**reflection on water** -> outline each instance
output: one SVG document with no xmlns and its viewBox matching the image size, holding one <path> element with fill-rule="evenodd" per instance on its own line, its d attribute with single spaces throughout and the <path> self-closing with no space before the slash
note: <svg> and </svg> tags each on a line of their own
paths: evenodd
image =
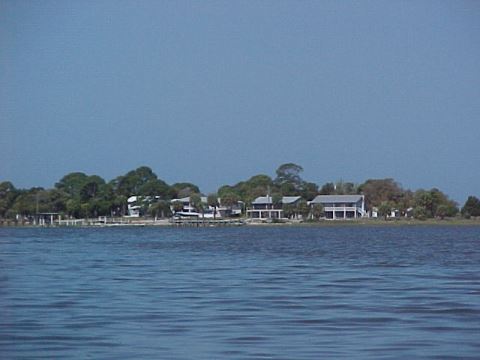
<svg viewBox="0 0 480 360">
<path fill-rule="evenodd" d="M 103 358 L 224 359 L 410 358 L 479 358 L 480 351 L 480 227 L 414 227 L 396 228 L 347 226 L 327 228 L 293 228 L 289 227 L 184 229 L 159 228 L 83 229 L 0 229 L 0 358 Z"/>
</svg>

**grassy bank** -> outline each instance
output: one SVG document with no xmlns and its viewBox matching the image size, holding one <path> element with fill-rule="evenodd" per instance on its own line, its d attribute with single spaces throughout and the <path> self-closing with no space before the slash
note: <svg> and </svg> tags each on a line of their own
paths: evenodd
<svg viewBox="0 0 480 360">
<path fill-rule="evenodd" d="M 480 218 L 473 218 L 469 219 L 459 218 L 431 219 L 422 220 L 414 219 L 406 219 L 403 218 L 399 219 L 367 219 L 345 220 L 325 220 L 299 223 L 289 222 L 278 222 L 255 224 L 248 224 L 254 226 L 305 226 L 320 227 L 327 226 L 325 227 L 334 226 L 480 226 Z"/>
</svg>

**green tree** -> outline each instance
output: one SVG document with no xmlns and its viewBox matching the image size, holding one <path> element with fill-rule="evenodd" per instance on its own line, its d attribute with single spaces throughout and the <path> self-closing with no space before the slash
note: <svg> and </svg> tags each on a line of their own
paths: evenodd
<svg viewBox="0 0 480 360">
<path fill-rule="evenodd" d="M 404 191 L 399 184 L 390 178 L 386 179 L 370 179 L 358 187 L 358 192 L 365 194 L 365 200 L 367 208 L 371 209 L 373 207 L 379 207 L 382 202 L 390 202 L 394 208 L 399 201 L 403 197 Z"/>
<path fill-rule="evenodd" d="M 186 182 L 182 182 L 184 183 L 176 183 L 171 186 L 171 193 L 173 198 L 183 198 L 191 196 L 192 194 L 196 194 L 200 193 L 199 187 L 194 184 Z"/>
<path fill-rule="evenodd" d="M 81 205 L 82 205 L 79 199 L 68 199 L 66 203 L 66 210 L 68 215 L 75 218 L 79 218 L 85 215 L 86 214 L 82 214 L 82 209 Z"/>
<path fill-rule="evenodd" d="M 48 194 L 50 199 L 49 211 L 60 212 L 66 212 L 69 216 L 76 217 L 86 217 L 102 215 L 112 215 L 115 211 L 117 205 L 115 200 L 116 196 L 114 192 L 114 182 L 107 184 L 104 179 L 96 175 L 89 176 L 80 172 L 75 172 L 66 175 L 55 185 L 55 189 L 49 190 Z"/>
<path fill-rule="evenodd" d="M 9 210 L 12 206 L 15 200 L 19 193 L 11 182 L 6 181 L 0 183 L 0 218 L 5 218 Z"/>
<path fill-rule="evenodd" d="M 57 189 L 53 189 L 47 190 L 45 195 L 46 197 L 46 202 L 50 212 L 65 213 L 67 208 L 66 204 L 69 199 L 69 195 L 62 190 Z"/>
<path fill-rule="evenodd" d="M 349 195 L 356 194 L 357 192 L 357 188 L 355 184 L 351 182 L 344 182 L 341 180 L 334 185 L 334 193 L 338 195 Z"/>
<path fill-rule="evenodd" d="M 204 218 L 204 214 L 205 208 L 204 204 L 202 201 L 200 194 L 192 194 L 190 197 L 190 203 L 193 208 L 198 212 L 202 214 L 202 218 Z"/>
<path fill-rule="evenodd" d="M 274 187 L 272 179 L 267 175 L 259 174 L 252 177 L 245 182 L 241 182 L 235 186 L 238 190 L 243 199 L 250 201 L 259 196 L 263 196 L 271 192 Z"/>
<path fill-rule="evenodd" d="M 150 216 L 153 216 L 156 221 L 158 217 L 164 218 L 170 216 L 171 216 L 170 202 L 166 200 L 159 200 L 158 202 L 154 203 L 148 208 L 148 212 Z"/>
<path fill-rule="evenodd" d="M 423 206 L 418 206 L 418 205 L 414 208 L 413 213 L 414 218 L 421 220 L 425 220 L 427 216 L 427 209 Z"/>
<path fill-rule="evenodd" d="M 310 213 L 310 209 L 311 210 L 308 204 L 304 199 L 301 199 L 297 202 L 296 207 L 296 212 L 302 216 L 302 219 L 307 219 Z"/>
<path fill-rule="evenodd" d="M 214 208 L 213 214 L 214 218 L 214 221 L 216 218 L 217 208 L 219 205 L 218 197 L 217 194 L 209 194 L 207 197 L 207 205 Z"/>
<path fill-rule="evenodd" d="M 173 211 L 176 213 L 178 212 L 182 212 L 183 211 L 183 207 L 184 207 L 182 202 L 178 201 L 174 201 L 172 204 Z"/>
<path fill-rule="evenodd" d="M 18 214 L 26 217 L 30 217 L 42 212 L 47 212 L 51 211 L 49 201 L 48 192 L 44 189 L 40 187 L 36 187 L 26 190 L 21 190 L 15 200 L 8 212 L 7 217 L 13 217 Z"/>
<path fill-rule="evenodd" d="M 334 195 L 336 190 L 335 188 L 335 184 L 331 182 L 324 184 L 321 188 L 319 192 L 320 195 Z"/>
<path fill-rule="evenodd" d="M 314 219 L 318 220 L 322 217 L 324 216 L 324 208 L 322 204 L 318 203 L 314 204 L 312 204 L 311 209 L 311 213 Z"/>
<path fill-rule="evenodd" d="M 146 182 L 139 187 L 138 195 L 143 196 L 159 196 L 163 198 L 170 198 L 170 187 L 167 183 L 162 180 L 158 179 L 153 179 Z"/>
<path fill-rule="evenodd" d="M 80 191 L 80 200 L 82 204 L 86 204 L 80 214 L 90 217 L 105 216 L 110 216 L 116 207 L 116 203 L 115 202 L 116 198 L 111 184 L 107 184 L 104 179 L 96 175 L 93 175 L 88 177 Z"/>
<path fill-rule="evenodd" d="M 111 214 L 112 202 L 106 199 L 102 198 L 97 198 L 90 202 L 91 210 L 93 214 L 93 216 L 108 216 Z"/>
<path fill-rule="evenodd" d="M 259 186 L 266 187 L 273 187 L 273 182 L 271 178 L 267 175 L 261 174 L 253 176 L 247 181 L 247 183 L 250 187 L 255 187 Z"/>
<path fill-rule="evenodd" d="M 390 214 L 392 210 L 393 204 L 387 201 L 384 201 L 379 205 L 378 210 L 379 215 L 384 217 L 385 220 L 387 220 L 387 218 Z"/>
<path fill-rule="evenodd" d="M 398 199 L 395 205 L 402 215 L 403 215 L 407 214 L 408 210 L 412 208 L 414 205 L 414 196 L 412 191 L 408 190 L 404 190 L 400 197 Z"/>
<path fill-rule="evenodd" d="M 40 205 L 37 199 L 37 194 L 26 191 L 21 191 L 19 195 L 15 199 L 15 200 L 10 209 L 9 217 L 12 217 L 18 214 L 24 216 L 31 216 L 36 214 L 42 210 L 39 205 L 37 210 L 37 204 Z"/>
<path fill-rule="evenodd" d="M 279 166 L 276 171 L 276 175 L 275 183 L 280 184 L 286 183 L 290 183 L 300 185 L 303 181 L 299 175 L 303 172 L 303 168 L 299 165 L 292 163 L 287 163 Z"/>
<path fill-rule="evenodd" d="M 73 198 L 77 198 L 81 196 L 80 195 L 81 190 L 87 181 L 89 177 L 85 173 L 81 172 L 73 172 L 64 176 L 60 181 L 55 184 L 55 188 L 63 191 L 69 195 Z"/>
<path fill-rule="evenodd" d="M 458 212 L 458 208 L 454 202 L 450 201 L 448 202 L 442 203 L 437 207 L 435 216 L 440 217 L 443 219 L 446 217 L 452 217 L 456 216 Z"/>
<path fill-rule="evenodd" d="M 232 192 L 227 192 L 229 193 L 224 193 L 220 199 L 223 206 L 230 207 L 237 205 L 240 200 L 240 198 L 237 194 Z"/>
<path fill-rule="evenodd" d="M 287 196 L 296 196 L 300 195 L 305 191 L 307 196 L 312 196 L 309 193 L 315 185 L 311 183 L 306 184 L 306 182 L 302 179 L 300 175 L 303 171 L 303 168 L 299 165 L 292 163 L 288 163 L 286 164 L 282 164 L 276 171 L 276 177 L 274 181 L 274 184 L 276 188 L 282 195 Z"/>
<path fill-rule="evenodd" d="M 122 195 L 128 197 L 134 195 L 138 195 L 143 196 L 148 195 L 141 193 L 143 189 L 145 191 L 150 191 L 152 186 L 159 185 L 154 181 L 158 180 L 157 176 L 152 170 L 152 169 L 146 166 L 142 166 L 134 170 L 130 171 L 126 174 L 118 177 L 114 180 L 113 179 L 111 183 L 117 195 Z M 148 182 L 152 182 L 151 187 L 147 186 Z M 155 195 L 160 195 L 158 194 L 152 194 Z"/>
<path fill-rule="evenodd" d="M 475 217 L 480 216 L 480 199 L 474 196 L 469 196 L 461 210 L 461 212 L 464 217 L 468 217 L 473 216 Z"/>
<path fill-rule="evenodd" d="M 439 205 L 436 211 L 436 216 L 440 217 L 443 220 L 448 214 L 449 210 L 447 205 L 446 204 L 443 204 Z"/>
<path fill-rule="evenodd" d="M 105 185 L 105 181 L 101 177 L 94 175 L 93 176 L 89 176 L 84 183 L 80 190 L 80 197 L 82 201 L 87 202 L 91 199 L 97 198 L 99 194 L 100 190 L 103 185 Z"/>
<path fill-rule="evenodd" d="M 425 213 L 425 218 L 430 218 L 434 216 L 433 208 L 434 206 L 434 200 L 430 191 L 425 191 L 427 190 L 420 189 L 415 192 L 414 197 L 414 204 L 415 208 L 420 208 L 424 209 Z"/>
<path fill-rule="evenodd" d="M 91 205 L 88 203 L 82 203 L 80 206 L 80 211 L 83 217 L 87 219 L 89 218 L 92 211 L 91 209 Z"/>
<path fill-rule="evenodd" d="M 111 208 L 111 212 L 112 216 L 114 215 L 119 216 L 123 216 L 126 214 L 127 210 L 127 197 L 123 195 L 117 194 L 112 193 L 112 199 L 111 204 L 112 204 Z"/>
<path fill-rule="evenodd" d="M 223 199 L 227 194 L 234 194 L 238 196 L 239 196 L 238 191 L 235 187 L 228 185 L 224 185 L 220 187 L 217 192 L 218 196 Z"/>
<path fill-rule="evenodd" d="M 446 205 L 441 210 L 447 214 L 443 216 L 455 216 L 458 210 L 456 203 L 448 198 L 446 195 L 439 190 L 435 188 L 427 191 L 422 189 L 416 191 L 414 195 L 414 207 L 420 207 L 425 209 L 425 217 L 430 218 L 437 216 L 442 216 L 439 214 L 437 214 L 437 209 L 442 205 Z"/>
<path fill-rule="evenodd" d="M 226 215 L 231 215 L 232 211 L 232 208 L 238 204 L 240 200 L 240 198 L 236 193 L 232 192 L 227 192 L 225 191 L 222 196 L 219 200 L 222 206 L 225 206 L 227 209 L 226 213 L 228 214 Z"/>
<path fill-rule="evenodd" d="M 270 193 L 274 187 L 273 181 L 270 177 L 266 175 L 260 174 L 261 175 L 256 175 L 250 178 L 244 185 L 242 191 L 245 195 L 245 197 L 253 199 L 259 196 L 263 196 Z"/>
<path fill-rule="evenodd" d="M 282 195 L 278 193 L 276 193 L 271 196 L 272 200 L 272 204 L 275 209 L 281 208 L 282 206 Z"/>
<path fill-rule="evenodd" d="M 294 184 L 292 183 L 284 183 L 282 184 L 281 184 L 276 187 L 282 195 L 289 196 L 294 196 L 298 194 L 299 194 L 300 189 Z"/>
<path fill-rule="evenodd" d="M 296 213 L 296 209 L 295 205 L 291 204 L 287 204 L 283 205 L 283 211 L 284 217 L 289 219 L 293 217 Z"/>
<path fill-rule="evenodd" d="M 310 182 L 305 182 L 302 184 L 302 188 L 299 195 L 304 199 L 310 201 L 314 199 L 318 194 L 319 190 L 317 184 Z"/>
<path fill-rule="evenodd" d="M 226 185 L 223 186 L 218 189 L 218 194 L 220 198 L 224 198 L 226 193 L 232 193 L 236 194 L 239 198 L 239 200 L 243 200 L 246 204 L 250 204 L 256 197 L 261 196 L 274 192 L 278 192 L 277 187 L 269 176 L 262 174 L 252 176 L 252 177 L 246 181 L 242 181 L 232 186 Z"/>
</svg>

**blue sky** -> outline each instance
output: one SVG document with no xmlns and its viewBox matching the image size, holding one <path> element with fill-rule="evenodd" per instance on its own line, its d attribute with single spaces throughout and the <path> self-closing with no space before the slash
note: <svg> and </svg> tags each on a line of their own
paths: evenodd
<svg viewBox="0 0 480 360">
<path fill-rule="evenodd" d="M 166 182 L 192 181 L 207 193 L 224 184 L 232 184 L 259 173 L 273 174 L 281 163 L 294 162 L 304 166 L 304 178 L 320 184 L 338 180 L 361 182 L 369 178 L 391 177 L 411 189 L 438 187 L 462 203 L 470 193 L 480 197 L 480 3 L 473 1 L 102 1 L 0 1 L 0 143 L 1 147 L 0 180 L 10 180 L 18 187 L 51 186 L 68 172 L 81 171 L 109 179 L 142 165 L 148 165 Z"/>
</svg>

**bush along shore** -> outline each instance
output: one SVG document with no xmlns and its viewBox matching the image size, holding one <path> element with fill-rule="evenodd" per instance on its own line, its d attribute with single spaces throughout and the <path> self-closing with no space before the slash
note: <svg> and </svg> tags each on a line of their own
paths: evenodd
<svg viewBox="0 0 480 360">
<path fill-rule="evenodd" d="M 278 167 L 274 177 L 263 174 L 256 175 L 232 185 L 223 185 L 215 193 L 202 194 L 198 186 L 189 182 L 167 183 L 161 179 L 148 166 L 143 166 L 108 181 L 99 176 L 76 172 L 65 175 L 51 188 L 34 187 L 29 189 L 18 189 L 9 181 L 0 182 L 0 224 L 5 226 L 12 225 L 59 225 L 78 226 L 169 225 L 190 224 L 208 226 L 234 224 L 279 224 L 332 225 L 332 223 L 378 225 L 429 224 L 478 224 L 480 215 L 480 199 L 473 195 L 469 196 L 462 207 L 437 188 L 412 190 L 404 188 L 393 179 L 369 179 L 360 184 L 342 181 L 326 183 L 322 185 L 304 180 L 301 176 L 303 168 L 297 164 L 287 163 Z M 326 207 L 312 202 L 318 195 L 362 195 L 362 215 L 342 222 L 326 221 Z M 252 219 L 250 210 L 260 203 L 258 199 L 268 199 L 267 209 L 275 209 L 276 218 Z M 296 199 L 291 204 L 284 199 Z"/>
</svg>

